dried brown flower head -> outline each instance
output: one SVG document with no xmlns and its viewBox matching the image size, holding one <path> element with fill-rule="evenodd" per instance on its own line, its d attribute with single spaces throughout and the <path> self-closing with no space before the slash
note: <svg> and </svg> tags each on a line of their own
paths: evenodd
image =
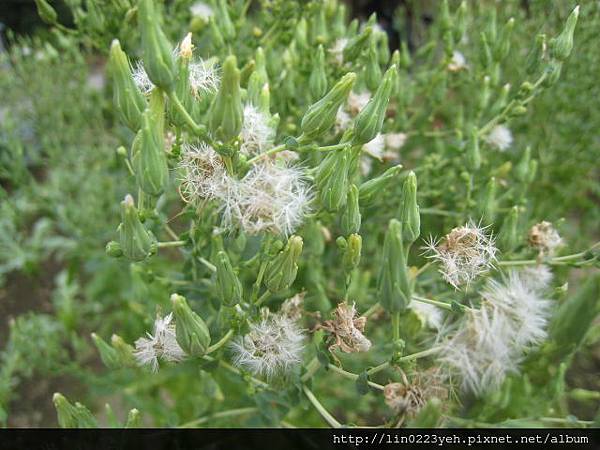
<svg viewBox="0 0 600 450">
<path fill-rule="evenodd" d="M 396 382 L 387 384 L 384 388 L 384 396 L 386 404 L 397 414 L 410 417 L 414 417 L 420 410 L 430 399 L 435 398 L 443 400 L 448 398 L 449 391 L 443 384 L 444 379 L 439 369 L 434 367 L 423 372 L 416 373 L 410 383 L 404 372 L 402 374 L 403 381 L 400 383 Z"/>
<path fill-rule="evenodd" d="M 538 250 L 542 254 L 552 254 L 556 248 L 562 244 L 562 239 L 551 223 L 546 221 L 542 221 L 531 228 L 529 232 L 528 240 L 530 245 Z"/>
<path fill-rule="evenodd" d="M 333 342 L 329 347 L 329 351 L 332 352 L 337 348 L 346 353 L 361 352 L 365 352 L 369 350 L 371 346 L 371 342 L 363 334 L 367 318 L 365 317 L 357 317 L 357 313 L 354 304 L 349 305 L 346 301 L 338 304 L 333 313 L 334 319 L 325 321 L 318 327 L 330 333 Z"/>
</svg>

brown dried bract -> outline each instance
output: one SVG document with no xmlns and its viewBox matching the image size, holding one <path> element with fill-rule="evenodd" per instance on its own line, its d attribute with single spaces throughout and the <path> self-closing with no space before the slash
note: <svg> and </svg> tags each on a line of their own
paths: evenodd
<svg viewBox="0 0 600 450">
<path fill-rule="evenodd" d="M 329 347 L 329 351 L 332 352 L 338 348 L 344 353 L 363 352 L 368 351 L 371 346 L 371 342 L 363 334 L 367 319 L 366 317 L 356 317 L 356 310 L 354 304 L 350 305 L 346 302 L 341 302 L 333 312 L 334 319 L 323 322 L 323 323 L 317 327 L 330 333 L 333 342 Z"/>
</svg>

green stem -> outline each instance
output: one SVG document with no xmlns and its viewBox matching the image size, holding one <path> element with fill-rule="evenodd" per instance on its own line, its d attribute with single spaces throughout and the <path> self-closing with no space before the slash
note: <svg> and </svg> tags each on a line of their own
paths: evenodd
<svg viewBox="0 0 600 450">
<path fill-rule="evenodd" d="M 217 271 L 217 269 L 214 265 L 204 258 L 203 257 L 199 257 L 198 260 L 207 267 L 210 271 L 215 272 Z"/>
<path fill-rule="evenodd" d="M 226 344 L 233 335 L 234 333 L 233 329 L 230 329 L 218 342 L 211 346 L 209 346 L 206 353 L 209 354 L 214 352 Z"/>
<path fill-rule="evenodd" d="M 158 242 L 158 247 L 161 248 L 176 247 L 180 247 L 185 245 L 187 241 L 181 240 L 177 240 L 179 241 Z"/>
<path fill-rule="evenodd" d="M 241 408 L 218 412 L 183 424 L 177 428 L 187 428 L 194 427 L 201 424 L 214 420 L 223 418 L 232 417 L 254 413 L 258 411 L 258 407 L 248 407 L 244 408 Z"/>
<path fill-rule="evenodd" d="M 277 146 L 272 148 L 271 149 L 257 155 L 247 161 L 250 165 L 265 157 L 276 153 L 282 151 L 286 148 L 286 144 L 281 144 Z"/>
<path fill-rule="evenodd" d="M 546 260 L 539 260 L 535 259 L 527 260 L 515 260 L 499 261 L 497 264 L 500 266 L 514 266 L 533 265 L 542 264 L 557 265 L 561 265 L 561 263 L 567 262 L 579 259 L 584 257 L 588 251 L 590 251 L 600 246 L 600 241 L 591 246 L 589 250 L 569 255 L 558 257 L 551 258 Z"/>
<path fill-rule="evenodd" d="M 305 382 L 309 380 L 320 367 L 320 362 L 319 362 L 317 357 L 314 357 L 307 365 L 305 374 L 302 375 L 301 380 L 303 382 Z"/>
<path fill-rule="evenodd" d="M 262 304 L 271 294 L 269 290 L 266 290 L 258 299 L 255 304 L 258 306 Z"/>
<path fill-rule="evenodd" d="M 340 428 L 342 427 L 341 423 L 336 420 L 326 409 L 318 400 L 315 396 L 306 385 L 303 385 L 303 390 L 308 399 L 319 413 L 332 428 Z"/>
<path fill-rule="evenodd" d="M 184 120 L 196 135 L 203 137 L 206 137 L 206 127 L 201 125 L 197 124 L 187 111 L 179 99 L 174 91 L 170 91 L 172 92 L 167 93 L 168 97 Z"/>
<path fill-rule="evenodd" d="M 365 317 L 369 317 L 375 313 L 382 309 L 381 305 L 377 302 L 368 309 L 363 315 Z"/>
<path fill-rule="evenodd" d="M 419 211 L 421 214 L 436 215 L 452 217 L 459 217 L 463 214 L 457 212 L 441 210 L 436 208 L 420 208 Z"/>
<path fill-rule="evenodd" d="M 395 360 L 399 362 L 410 361 L 431 355 L 441 350 L 441 347 L 433 347 L 433 348 L 401 357 Z M 367 371 L 368 375 L 371 375 L 379 372 L 385 369 L 391 365 L 390 361 L 387 361 Z"/>
<path fill-rule="evenodd" d="M 354 374 L 356 373 L 349 372 L 332 364 L 328 366 L 328 370 L 332 370 L 331 371 L 343 376 L 354 381 L 358 379 L 360 375 Z M 384 390 L 384 386 L 374 382 L 368 380 L 368 384 L 372 387 L 379 390 Z"/>
<path fill-rule="evenodd" d="M 218 364 L 225 369 L 239 376 L 243 375 L 241 371 L 235 367 L 222 360 L 218 360 Z M 253 377 L 249 377 L 251 381 L 257 385 L 265 388 L 269 385 L 263 381 Z M 213 362 L 217 361 L 216 359 L 207 355 L 205 355 L 201 358 L 209 362 Z"/>
<path fill-rule="evenodd" d="M 450 311 L 454 311 L 452 304 L 422 297 L 413 295 L 412 299 L 419 302 L 428 304 L 433 305 L 446 310 Z M 466 311 L 472 308 L 457 303 L 456 304 L 462 311 Z"/>
<path fill-rule="evenodd" d="M 394 312 L 391 317 L 392 327 L 392 331 L 393 341 L 395 342 L 399 340 L 400 338 L 400 312 Z"/>
</svg>

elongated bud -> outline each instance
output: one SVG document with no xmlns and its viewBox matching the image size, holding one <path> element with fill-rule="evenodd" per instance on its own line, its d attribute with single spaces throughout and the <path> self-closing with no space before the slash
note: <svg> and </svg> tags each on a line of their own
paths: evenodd
<svg viewBox="0 0 600 450">
<path fill-rule="evenodd" d="M 198 95 L 198 92 L 193 92 L 189 79 L 190 70 L 189 66 L 190 60 L 189 58 L 180 57 L 176 62 L 178 76 L 175 82 L 175 92 L 179 100 L 184 107 L 185 110 L 191 113 L 193 112 L 196 105 L 194 99 L 194 95 Z M 180 127 L 186 126 L 187 122 L 177 108 L 176 108 L 169 102 L 168 106 L 169 116 L 173 122 L 175 124 Z"/>
<path fill-rule="evenodd" d="M 563 63 L 555 59 L 551 59 L 547 64 L 545 70 L 546 77 L 542 85 L 545 87 L 550 87 L 556 84 L 560 78 Z"/>
<path fill-rule="evenodd" d="M 404 69 L 408 69 L 411 65 L 412 61 L 412 59 L 408 45 L 406 41 L 402 41 L 401 43 L 400 62 L 400 67 Z"/>
<path fill-rule="evenodd" d="M 220 30 L 218 26 L 214 17 L 209 18 L 209 26 L 211 41 L 215 48 L 220 49 L 224 48 L 226 44 L 223 35 Z"/>
<path fill-rule="evenodd" d="M 525 183 L 529 180 L 529 174 L 531 158 L 531 147 L 527 146 L 525 149 L 521 158 L 515 169 L 515 172 L 518 180 Z"/>
<path fill-rule="evenodd" d="M 369 90 L 373 91 L 377 90 L 381 82 L 382 78 L 382 72 L 379 63 L 379 57 L 376 45 L 376 39 L 372 36 L 367 54 L 367 62 L 364 71 L 364 76 L 365 82 Z"/>
<path fill-rule="evenodd" d="M 402 165 L 397 165 L 386 170 L 384 173 L 361 184 L 359 188 L 359 201 L 362 206 L 368 206 L 372 204 L 377 197 L 381 195 L 388 185 L 402 170 Z"/>
<path fill-rule="evenodd" d="M 353 143 L 356 145 L 363 145 L 373 140 L 382 129 L 385 114 L 394 84 L 396 75 L 396 66 L 391 66 L 386 72 L 382 82 L 379 86 L 374 96 L 370 99 L 368 103 L 360 112 L 356 118 L 354 128 Z"/>
<path fill-rule="evenodd" d="M 99 336 L 92 332 L 91 336 L 94 343 L 100 355 L 101 360 L 106 367 L 110 369 L 116 369 L 120 367 L 120 361 L 119 354 L 116 349 L 111 346 Z"/>
<path fill-rule="evenodd" d="M 136 365 L 136 361 L 133 352 L 134 352 L 134 348 L 123 340 L 119 335 L 113 334 L 111 337 L 111 344 L 113 348 L 117 351 L 119 359 L 120 366 L 125 367 L 132 367 Z"/>
<path fill-rule="evenodd" d="M 359 265 L 361 256 L 362 244 L 362 237 L 358 234 L 352 234 L 348 236 L 342 260 L 342 264 L 345 272 L 348 273 L 352 272 Z"/>
<path fill-rule="evenodd" d="M 45 0 L 35 0 L 36 5 L 38 14 L 43 21 L 51 26 L 57 22 L 57 14 L 54 8 Z"/>
<path fill-rule="evenodd" d="M 385 237 L 381 265 L 378 282 L 378 289 L 379 301 L 385 310 L 391 313 L 405 310 L 409 305 L 412 295 L 412 290 L 409 279 L 404 246 L 402 235 L 402 223 L 392 218 L 389 223 Z"/>
<path fill-rule="evenodd" d="M 305 137 L 311 139 L 315 139 L 321 136 L 331 129 L 335 122 L 338 109 L 346 100 L 353 86 L 357 76 L 351 72 L 342 77 L 324 97 L 309 107 L 302 119 L 301 126 L 301 130 Z"/>
<path fill-rule="evenodd" d="M 176 294 L 172 294 L 171 300 L 176 322 L 176 339 L 182 350 L 190 356 L 204 356 L 210 344 L 211 339 L 208 327 L 200 316 L 191 310 L 186 300 L 183 296 Z"/>
<path fill-rule="evenodd" d="M 132 160 L 137 182 L 140 188 L 146 193 L 153 196 L 158 196 L 163 193 L 169 181 L 169 174 L 166 154 L 164 150 L 164 142 L 162 121 L 165 120 L 161 117 L 157 117 L 149 108 L 142 114 L 142 128 L 134 140 L 132 152 Z"/>
<path fill-rule="evenodd" d="M 403 240 L 408 243 L 416 241 L 420 234 L 420 218 L 419 207 L 417 203 L 417 182 L 415 173 L 411 171 L 408 175 L 403 184 L 401 199 L 400 220 L 402 224 Z"/>
<path fill-rule="evenodd" d="M 470 170 L 474 172 L 479 170 L 481 165 L 481 155 L 479 145 L 479 140 L 478 131 L 477 127 L 473 126 L 469 134 L 469 138 L 467 142 L 466 153 L 466 160 L 467 166 Z"/>
<path fill-rule="evenodd" d="M 140 428 L 142 424 L 141 417 L 139 410 L 134 408 L 130 410 L 127 416 L 127 420 L 125 424 L 125 428 Z"/>
<path fill-rule="evenodd" d="M 538 69 L 540 65 L 546 49 L 546 34 L 540 34 L 536 36 L 534 45 L 528 55 L 526 65 L 526 70 L 527 74 L 531 75 Z"/>
<path fill-rule="evenodd" d="M 557 345 L 561 355 L 566 355 L 572 353 L 583 341 L 594 320 L 600 311 L 600 275 L 596 275 L 588 278 L 573 296 L 560 305 L 550 328 L 550 336 Z"/>
<path fill-rule="evenodd" d="M 231 19 L 228 9 L 226 0 L 217 0 L 216 16 L 215 16 L 218 23 L 219 28 L 227 41 L 232 41 L 236 35 L 235 28 Z"/>
<path fill-rule="evenodd" d="M 137 131 L 141 126 L 142 113 L 145 109 L 147 105 L 143 95 L 138 88 L 133 80 L 130 65 L 126 55 L 122 50 L 118 40 L 113 40 L 110 51 L 108 66 L 113 79 L 113 103 L 121 121 L 133 131 Z"/>
<path fill-rule="evenodd" d="M 515 22 L 514 18 L 510 18 L 507 22 L 503 28 L 494 48 L 493 55 L 495 61 L 502 61 L 509 54 L 510 48 L 511 37 Z"/>
<path fill-rule="evenodd" d="M 278 293 L 290 287 L 296 278 L 298 267 L 298 262 L 302 252 L 303 242 L 302 238 L 298 236 L 291 236 L 288 241 L 284 249 L 271 260 L 266 269 L 265 274 L 265 284 L 271 293 Z"/>
<path fill-rule="evenodd" d="M 61 428 L 93 428 L 97 427 L 97 421 L 89 410 L 81 404 L 77 402 L 73 405 L 61 393 L 55 393 L 53 396 L 53 402 L 57 413 L 58 423 Z"/>
<path fill-rule="evenodd" d="M 223 74 L 221 84 L 212 109 L 210 113 L 210 126 L 219 138 L 226 142 L 233 140 L 238 136 L 241 130 L 243 122 L 243 110 L 240 89 L 240 73 L 237 67 L 236 57 L 231 54 L 225 61 L 223 65 Z"/>
<path fill-rule="evenodd" d="M 467 26 L 467 17 L 468 9 L 466 1 L 462 1 L 460 5 L 455 14 L 453 31 L 454 33 L 454 41 L 458 43 L 461 41 L 466 32 Z"/>
<path fill-rule="evenodd" d="M 347 44 L 344 48 L 343 53 L 343 58 L 345 62 L 351 62 L 356 60 L 360 55 L 367 47 L 370 37 L 372 33 L 372 26 L 366 26 L 359 35 L 352 38 Z"/>
<path fill-rule="evenodd" d="M 391 55 L 390 52 L 388 34 L 384 31 L 382 32 L 378 32 L 376 41 L 377 43 L 377 48 L 378 58 L 379 64 L 386 65 L 389 63 Z"/>
<path fill-rule="evenodd" d="M 562 62 L 567 59 L 571 52 L 573 47 L 573 37 L 579 14 L 579 6 L 576 6 L 569 16 L 565 26 L 560 35 L 550 40 L 550 52 L 551 56 Z"/>
<path fill-rule="evenodd" d="M 349 150 L 344 149 L 329 153 L 321 162 L 317 169 L 315 180 L 319 193 L 319 200 L 326 209 L 330 211 L 337 211 L 345 205 L 349 186 L 349 179 L 350 159 Z"/>
<path fill-rule="evenodd" d="M 308 46 L 307 33 L 307 29 L 308 29 L 306 20 L 303 16 L 298 22 L 294 34 L 294 39 L 299 49 L 302 50 L 306 49 Z"/>
<path fill-rule="evenodd" d="M 515 248 L 518 244 L 518 230 L 519 210 L 518 206 L 513 206 L 511 210 L 504 220 L 498 238 L 501 249 L 506 252 L 509 252 Z"/>
<path fill-rule="evenodd" d="M 255 60 L 254 70 L 249 79 L 247 88 L 248 100 L 256 106 L 258 106 L 259 102 L 260 93 L 264 86 L 269 84 L 269 79 L 266 67 L 266 59 L 264 51 L 261 47 L 258 47 L 255 54 Z"/>
<path fill-rule="evenodd" d="M 142 42 L 144 67 L 149 78 L 153 84 L 168 91 L 171 90 L 175 80 L 175 67 L 172 52 L 172 48 L 161 28 L 160 23 L 160 16 L 155 9 L 154 0 L 139 0 L 138 7 L 138 20 Z"/>
<path fill-rule="evenodd" d="M 497 207 L 497 200 L 496 195 L 497 189 L 497 185 L 495 177 L 491 177 L 487 184 L 480 203 L 479 206 L 481 215 L 483 219 L 486 223 L 493 223 L 494 219 L 496 215 Z"/>
<path fill-rule="evenodd" d="M 224 305 L 229 306 L 234 306 L 242 300 L 243 294 L 243 289 L 240 281 L 232 266 L 229 258 L 226 252 L 222 251 L 218 251 L 216 258 L 216 266 L 217 270 L 216 275 L 216 284 L 219 296 Z"/>
<path fill-rule="evenodd" d="M 327 93 L 327 78 L 325 64 L 325 53 L 322 45 L 319 45 L 312 69 L 309 79 L 309 86 L 311 98 L 315 100 L 322 98 Z"/>
<path fill-rule="evenodd" d="M 303 233 L 305 245 L 304 253 L 308 256 L 319 256 L 323 254 L 325 247 L 325 239 L 322 222 L 312 220 L 304 226 L 304 231 Z"/>
<path fill-rule="evenodd" d="M 487 35 L 483 31 L 480 35 L 481 41 L 479 52 L 479 57 L 481 64 L 485 69 L 491 67 L 493 59 L 491 50 Z"/>
<path fill-rule="evenodd" d="M 351 185 L 348 191 L 347 201 L 343 212 L 340 221 L 342 231 L 345 236 L 359 232 L 361 224 L 361 216 L 359 204 L 359 190 L 356 185 Z"/>
<path fill-rule="evenodd" d="M 140 220 L 132 197 L 127 195 L 121 205 L 122 222 L 119 227 L 119 242 L 124 256 L 133 261 L 141 261 L 155 254 L 157 250 L 157 243 L 153 234 L 145 229 Z"/>
</svg>

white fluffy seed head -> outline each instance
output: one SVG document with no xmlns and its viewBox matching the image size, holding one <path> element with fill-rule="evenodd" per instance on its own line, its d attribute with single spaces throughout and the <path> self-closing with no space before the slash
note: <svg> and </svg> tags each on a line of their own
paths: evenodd
<svg viewBox="0 0 600 450">
<path fill-rule="evenodd" d="M 192 16 L 200 18 L 204 20 L 207 20 L 213 16 L 214 12 L 210 5 L 201 1 L 193 3 L 190 7 L 190 11 Z"/>
<path fill-rule="evenodd" d="M 450 61 L 448 65 L 448 70 L 452 72 L 456 72 L 467 68 L 467 64 L 465 56 L 460 52 L 455 50 Z"/>
<path fill-rule="evenodd" d="M 470 222 L 463 226 L 455 228 L 440 241 L 431 238 L 426 247 L 427 257 L 440 263 L 440 272 L 446 281 L 457 289 L 463 285 L 468 285 L 481 274 L 493 267 L 497 251 L 494 238 L 486 233 L 486 228 Z"/>
<path fill-rule="evenodd" d="M 193 95 L 198 96 L 205 94 L 210 94 L 215 92 L 218 90 L 220 82 L 220 74 L 215 64 L 201 59 L 194 61 L 189 64 L 189 81 L 191 90 Z"/>
<path fill-rule="evenodd" d="M 538 250 L 542 255 L 552 255 L 557 248 L 561 246 L 563 242 L 562 239 L 557 231 L 550 222 L 544 221 L 536 224 L 530 229 L 528 239 L 530 245 Z"/>
<path fill-rule="evenodd" d="M 181 187 L 180 192 L 183 199 L 188 202 L 194 202 L 204 200 L 220 199 L 225 195 L 232 181 L 227 174 L 221 157 L 208 145 L 204 143 L 196 144 L 184 144 L 182 148 L 181 159 L 179 163 Z"/>
<path fill-rule="evenodd" d="M 340 38 L 335 41 L 333 46 L 329 50 L 338 65 L 343 65 L 343 52 L 345 48 L 348 43 L 348 38 Z"/>
<path fill-rule="evenodd" d="M 342 106 L 338 110 L 336 116 L 334 128 L 335 127 L 336 135 L 344 131 L 349 127 L 352 122 L 351 116 L 346 112 Z"/>
<path fill-rule="evenodd" d="M 177 342 L 175 325 L 172 321 L 172 313 L 163 318 L 157 317 L 154 324 L 154 334 L 147 333 L 147 337 L 142 337 L 136 340 L 134 355 L 139 365 L 148 366 L 154 372 L 158 371 L 159 365 L 159 359 L 164 361 L 177 362 L 183 360 L 186 355 Z"/>
<path fill-rule="evenodd" d="M 503 125 L 496 125 L 485 138 L 486 142 L 490 145 L 496 148 L 501 151 L 507 150 L 511 145 L 513 141 L 513 137 L 511 132 L 509 128 Z"/>
<path fill-rule="evenodd" d="M 364 91 L 360 93 L 356 93 L 352 91 L 348 96 L 347 105 L 349 113 L 353 116 L 356 116 L 367 104 L 371 98 L 371 93 L 367 91 Z"/>
<path fill-rule="evenodd" d="M 141 61 L 137 61 L 134 66 L 132 72 L 133 81 L 141 92 L 145 94 L 149 94 L 154 87 L 153 83 L 151 82 L 145 69 Z"/>
<path fill-rule="evenodd" d="M 442 328 L 442 324 L 444 317 L 443 311 L 439 308 L 433 305 L 417 301 L 411 301 L 410 305 L 410 309 L 412 309 L 427 327 L 438 330 Z"/>
<path fill-rule="evenodd" d="M 223 218 L 226 225 L 238 225 L 249 234 L 255 234 L 265 231 L 289 235 L 303 222 L 305 216 L 309 211 L 313 196 L 310 187 L 306 182 L 303 170 L 296 166 L 291 166 L 280 162 L 266 161 L 254 166 L 231 190 L 223 199 Z"/>
<path fill-rule="evenodd" d="M 296 322 L 285 316 L 275 314 L 255 323 L 251 323 L 249 333 L 235 340 L 231 345 L 233 353 L 234 364 L 238 367 L 247 370 L 251 373 L 269 378 L 279 374 L 284 374 L 289 372 L 301 362 L 304 345 L 304 334 Z"/>
<path fill-rule="evenodd" d="M 275 130 L 269 125 L 267 115 L 262 112 L 252 104 L 246 104 L 243 111 L 243 124 L 241 132 L 241 145 L 240 149 L 243 154 L 248 155 L 255 155 L 261 153 L 272 145 L 275 135 Z"/>
<path fill-rule="evenodd" d="M 400 133 L 386 133 L 384 136 L 385 142 L 385 146 L 391 150 L 399 150 L 403 147 L 406 142 L 408 136 L 404 133 L 398 132 Z"/>
</svg>

